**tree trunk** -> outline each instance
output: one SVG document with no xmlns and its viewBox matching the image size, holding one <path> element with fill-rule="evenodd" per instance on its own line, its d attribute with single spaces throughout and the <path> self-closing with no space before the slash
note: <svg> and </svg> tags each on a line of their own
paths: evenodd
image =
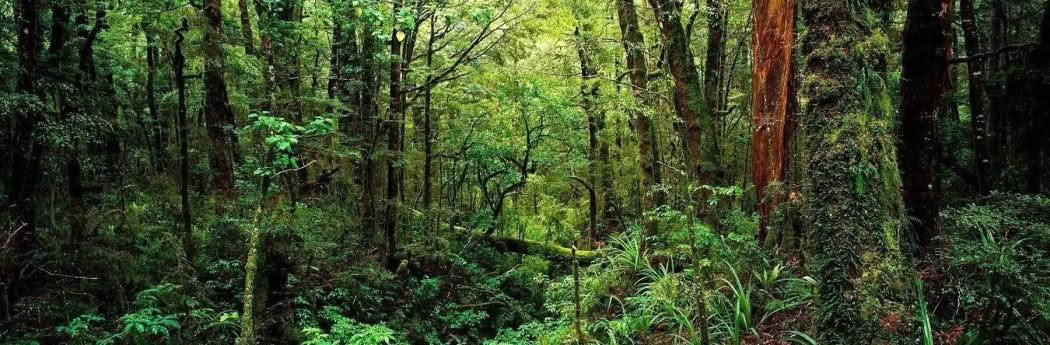
<svg viewBox="0 0 1050 345">
<path fill-rule="evenodd" d="M 211 166 L 214 171 L 214 187 L 219 199 L 216 205 L 217 215 L 222 216 L 226 208 L 232 207 L 235 196 L 235 191 L 233 169 L 233 147 L 235 143 L 231 142 L 231 138 L 224 127 L 228 125 L 234 125 L 231 120 L 235 117 L 230 107 L 224 78 L 225 64 L 225 55 L 222 44 L 222 0 L 205 0 L 203 13 L 206 24 L 204 31 L 203 48 L 205 59 L 204 85 L 205 89 L 205 109 L 207 121 L 208 135 L 212 139 L 213 147 L 211 155 Z"/>
<path fill-rule="evenodd" d="M 147 44 L 147 78 L 146 87 L 148 108 L 151 117 L 153 133 L 153 151 L 156 158 L 156 168 L 158 172 L 163 173 L 167 165 L 166 142 L 167 144 L 166 132 L 162 125 L 166 120 L 161 118 L 161 114 L 158 112 L 154 85 L 158 52 L 154 42 L 154 36 L 148 28 L 145 33 Z"/>
<path fill-rule="evenodd" d="M 432 104 L 432 87 L 426 87 L 424 91 L 423 142 L 424 155 L 423 178 L 423 206 L 424 210 L 430 210 L 432 201 L 433 179 L 433 143 L 435 139 L 433 133 Z M 428 72 L 424 82 L 425 85 L 429 85 L 433 80 L 432 68 L 434 51 L 435 38 L 435 27 L 436 15 L 431 15 L 430 22 L 429 36 L 427 41 L 426 64 Z"/>
<path fill-rule="evenodd" d="M 807 0 L 799 7 L 807 30 L 801 47 L 806 63 L 801 98 L 809 100 L 800 118 L 801 127 L 806 127 L 807 159 L 803 174 L 809 178 L 803 198 L 809 203 L 806 222 L 813 239 L 814 275 L 821 284 L 818 291 L 818 311 L 815 317 L 819 343 L 827 345 L 908 343 L 912 341 L 913 327 L 907 322 L 912 314 L 910 298 L 914 293 L 908 287 L 913 275 L 905 255 L 900 250 L 906 241 L 898 237 L 906 227 L 893 134 L 893 110 L 878 106 L 888 101 L 889 96 L 881 78 L 869 77 L 887 53 L 882 26 L 856 19 L 879 12 L 872 4 L 831 0 Z"/>
<path fill-rule="evenodd" d="M 657 221 L 644 215 L 664 203 L 664 194 L 658 187 L 661 183 L 659 147 L 655 143 L 655 134 L 651 118 L 648 112 L 652 110 L 653 101 L 648 88 L 648 71 L 645 53 L 644 36 L 640 30 L 633 0 L 617 0 L 618 18 L 622 41 L 626 54 L 627 65 L 631 82 L 633 96 L 640 105 L 632 111 L 634 118 L 639 151 L 639 185 L 643 224 L 643 228 L 641 244 L 644 251 L 647 237 L 656 235 L 659 231 Z"/>
<path fill-rule="evenodd" d="M 390 41 L 390 50 L 392 58 L 390 70 L 390 100 L 389 117 L 384 127 L 387 131 L 388 139 L 387 144 L 390 157 L 387 162 L 387 185 L 384 216 L 385 235 L 388 266 L 395 267 L 394 257 L 397 249 L 397 239 L 396 234 L 399 229 L 399 208 L 402 177 L 402 140 L 401 136 L 402 130 L 401 122 L 404 116 L 404 107 L 401 88 L 402 84 L 403 42 L 407 35 L 404 28 L 399 28 L 395 25 Z M 392 13 L 398 13 L 402 6 L 401 0 L 394 0 Z"/>
<path fill-rule="evenodd" d="M 589 160 L 588 185 L 590 199 L 589 203 L 590 231 L 588 239 L 587 248 L 591 247 L 597 239 L 598 217 L 598 209 L 604 209 L 602 202 L 608 191 L 602 188 L 602 177 L 603 163 L 600 159 L 601 151 L 600 137 L 601 121 L 597 104 L 599 86 L 596 81 L 597 73 L 593 65 L 592 56 L 592 42 L 588 40 L 589 32 L 585 29 L 582 33 L 578 26 L 575 32 L 578 56 L 581 68 L 581 82 L 580 86 L 581 106 L 588 125 L 588 156 Z"/>
<path fill-rule="evenodd" d="M 916 220 L 915 230 L 920 250 L 933 249 L 934 240 L 941 234 L 941 223 L 939 212 L 941 185 L 939 177 L 939 163 L 942 147 L 939 118 L 944 98 L 951 86 L 950 63 L 953 47 L 952 36 L 953 0 L 930 1 L 926 0 L 911 0 L 908 6 L 903 42 L 901 86 L 901 107 L 899 160 L 901 165 L 903 199 L 908 211 L 908 216 Z"/>
<path fill-rule="evenodd" d="M 724 173 L 722 166 L 718 162 L 721 156 L 718 149 L 718 132 L 715 128 L 717 119 L 722 118 L 721 91 L 724 70 L 726 35 L 725 30 L 727 11 L 722 0 L 707 0 L 707 26 L 708 30 L 707 43 L 703 80 L 704 100 L 707 109 L 711 114 L 709 123 L 700 123 L 701 126 L 710 126 L 709 135 L 703 145 L 708 145 L 714 149 L 709 149 L 712 165 L 711 169 L 714 176 L 714 183 L 723 183 Z"/>
<path fill-rule="evenodd" d="M 378 116 L 378 94 L 379 86 L 377 55 L 379 51 L 379 45 L 376 38 L 371 34 L 375 28 L 366 21 L 360 36 L 362 41 L 361 62 L 362 69 L 361 74 L 361 99 L 359 108 L 361 112 L 361 123 L 358 136 L 361 141 L 362 161 L 358 169 L 358 180 L 361 187 L 361 199 L 360 206 L 362 238 L 365 246 L 370 245 L 376 236 L 378 216 L 377 200 L 378 196 L 378 170 L 377 155 L 379 151 L 380 127 L 381 122 Z"/>
<path fill-rule="evenodd" d="M 257 55 L 254 45 L 254 41 L 250 15 L 248 8 L 248 0 L 238 0 L 241 29 L 244 42 L 243 41 L 246 55 Z"/>
<path fill-rule="evenodd" d="M 986 88 L 989 106 L 987 115 L 988 121 L 989 154 L 991 161 L 988 172 L 992 182 L 1001 180 L 1005 168 L 1009 163 L 1007 144 L 1010 133 L 1007 132 L 1007 116 L 1010 106 L 1006 101 L 1007 84 L 1009 67 L 1008 60 L 1009 54 L 993 54 L 987 57 L 987 72 L 991 77 Z M 991 32 L 989 36 L 989 49 L 994 52 L 1009 44 L 1007 37 L 1008 33 L 1005 0 L 993 0 L 989 5 L 988 15 L 991 19 Z"/>
<path fill-rule="evenodd" d="M 15 303 L 19 296 L 21 269 L 18 265 L 17 258 L 29 250 L 35 235 L 35 210 L 34 193 L 40 178 L 40 162 L 42 148 L 34 142 L 32 134 L 39 120 L 32 111 L 28 111 L 11 120 L 10 148 L 12 149 L 11 176 L 8 182 L 8 200 L 11 204 L 8 209 L 13 211 L 14 232 L 5 245 L 11 254 L 4 259 L 5 299 L 5 320 L 11 320 L 11 305 Z M 16 0 L 14 6 L 15 27 L 17 32 L 18 75 L 15 89 L 19 93 L 37 97 L 37 102 L 43 100 L 42 91 L 36 88 L 36 73 L 42 47 L 42 37 L 39 2 L 34 0 Z"/>
<path fill-rule="evenodd" d="M 1045 7 L 1039 33 L 1039 44 L 1030 54 L 1029 59 L 1033 71 L 1030 75 L 1031 85 L 1030 95 L 1032 104 L 1029 116 L 1030 126 L 1026 146 L 1028 168 L 1027 175 L 1027 192 L 1033 194 L 1042 193 L 1043 167 L 1046 163 L 1044 153 L 1048 142 L 1045 131 L 1050 127 L 1050 97 L 1046 96 L 1050 94 L 1050 1 Z"/>
<path fill-rule="evenodd" d="M 714 161 L 713 124 L 705 106 L 700 80 L 690 48 L 680 21 L 681 3 L 673 0 L 649 0 L 659 23 L 664 49 L 664 56 L 674 80 L 673 101 L 675 111 L 683 123 L 683 128 L 681 141 L 686 153 L 687 180 L 695 187 L 714 184 L 716 167 Z M 711 191 L 698 187 L 699 191 L 695 199 L 690 196 L 690 201 L 700 204 L 702 218 L 710 222 L 708 198 Z"/>
<path fill-rule="evenodd" d="M 756 0 L 753 5 L 755 19 L 753 35 L 754 56 L 752 97 L 753 125 L 751 144 L 752 165 L 759 219 L 757 239 L 760 244 L 765 243 L 771 215 L 778 205 L 786 199 L 788 187 L 788 177 L 792 155 L 792 146 L 796 122 L 796 101 L 794 75 L 795 0 Z M 781 190 L 766 192 L 770 183 L 783 183 Z"/>
<path fill-rule="evenodd" d="M 173 61 L 173 66 L 178 94 L 178 107 L 177 120 L 180 156 L 179 178 L 180 184 L 180 195 L 182 207 L 183 242 L 186 259 L 192 261 L 195 254 L 195 247 L 192 237 L 192 229 L 191 206 L 189 200 L 189 169 L 188 138 L 187 131 L 188 125 L 186 113 L 186 90 L 184 74 L 185 59 L 184 52 L 184 35 L 188 28 L 188 23 L 183 19 L 182 27 L 175 32 L 177 36 Z"/>
<path fill-rule="evenodd" d="M 990 189 L 989 180 L 990 161 L 988 153 L 987 134 L 987 119 L 985 115 L 985 73 L 983 59 L 973 59 L 968 62 L 969 95 L 972 131 L 971 136 L 975 160 L 974 164 L 979 192 L 983 195 L 988 193 Z M 960 0 L 960 12 L 964 36 L 964 40 L 967 56 L 982 53 L 977 31 L 973 0 Z"/>
</svg>

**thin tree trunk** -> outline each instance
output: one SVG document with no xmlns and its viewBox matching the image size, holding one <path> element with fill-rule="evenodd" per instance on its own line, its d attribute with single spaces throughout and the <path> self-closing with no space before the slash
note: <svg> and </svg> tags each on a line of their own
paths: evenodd
<svg viewBox="0 0 1050 345">
<path fill-rule="evenodd" d="M 166 122 L 158 111 L 157 106 L 154 83 L 156 74 L 157 50 L 154 41 L 154 35 L 147 29 L 145 33 L 147 44 L 147 78 L 146 87 L 148 108 L 151 117 L 153 133 L 153 151 L 156 158 L 156 168 L 158 172 L 163 173 L 166 168 L 168 160 L 165 145 L 167 143 L 166 132 L 162 127 L 162 123 Z"/>
<path fill-rule="evenodd" d="M 403 28 L 395 28 L 391 34 L 390 47 L 390 53 L 392 57 L 390 72 L 390 99 L 389 118 L 385 125 L 388 135 L 387 145 L 390 156 L 387 162 L 387 185 L 384 215 L 384 220 L 387 257 L 387 265 L 391 267 L 395 265 L 394 259 L 397 248 L 397 239 L 396 234 L 399 229 L 399 209 L 401 185 L 401 164 L 402 156 L 401 147 L 402 141 L 401 136 L 402 130 L 401 125 L 404 114 L 404 107 L 402 95 L 402 65 L 403 55 L 402 51 L 404 40 L 407 36 Z M 398 13 L 402 6 L 401 0 L 395 0 L 392 13 Z"/>
<path fill-rule="evenodd" d="M 254 45 L 254 39 L 251 22 L 250 15 L 248 8 L 248 0 L 238 0 L 241 29 L 244 42 L 243 41 L 246 55 L 257 55 Z"/>
<path fill-rule="evenodd" d="M 580 64 L 581 76 L 580 92 L 581 98 L 581 106 L 588 125 L 588 145 L 589 171 L 587 176 L 590 199 L 589 203 L 590 231 L 586 248 L 591 248 L 597 239 L 598 215 L 598 210 L 604 208 L 601 204 L 606 191 L 600 188 L 602 169 L 602 163 L 600 159 L 600 121 L 596 102 L 598 97 L 599 84 L 595 80 L 598 72 L 594 69 L 591 55 L 592 46 L 586 35 L 591 34 L 586 30 L 582 33 L 578 26 L 575 32 L 578 56 Z"/>
<path fill-rule="evenodd" d="M 618 17 L 622 41 L 626 54 L 633 95 L 635 99 L 640 104 L 633 112 L 639 151 L 639 185 L 643 224 L 640 244 L 644 252 L 648 237 L 656 235 L 659 231 L 657 222 L 643 213 L 651 211 L 664 203 L 664 193 L 657 187 L 661 184 L 659 148 L 655 140 L 655 132 L 651 118 L 649 114 L 654 103 L 648 87 L 648 71 L 646 58 L 644 53 L 645 47 L 643 35 L 639 28 L 636 9 L 633 0 L 617 0 Z"/>
<path fill-rule="evenodd" d="M 432 201 L 433 179 L 433 141 L 435 140 L 433 134 L 432 103 L 432 87 L 428 87 L 423 90 L 424 94 L 423 139 L 424 156 L 423 177 L 423 209 L 430 210 Z M 431 15 L 430 20 L 429 38 L 427 44 L 426 58 L 427 74 L 424 84 L 429 86 L 433 80 L 432 68 L 434 51 L 435 35 L 435 27 L 436 15 Z"/>
<path fill-rule="evenodd" d="M 753 35 L 754 54 L 752 95 L 753 127 L 751 146 L 752 165 L 759 219 L 757 239 L 760 244 L 764 243 L 770 226 L 771 215 L 778 205 L 786 199 L 788 179 L 792 154 L 792 145 L 796 121 L 794 70 L 795 0 L 756 0 L 753 5 L 755 19 Z M 781 190 L 766 192 L 770 183 L 782 183 Z"/>
<path fill-rule="evenodd" d="M 983 59 L 975 59 L 968 62 L 969 95 L 972 131 L 971 136 L 975 159 L 974 164 L 979 192 L 983 195 L 988 193 L 990 188 L 988 176 L 990 168 L 990 161 L 988 153 L 987 134 L 987 119 L 985 115 L 985 72 Z M 973 0 L 960 0 L 960 12 L 967 56 L 981 53 L 981 46 L 978 37 Z"/>
<path fill-rule="evenodd" d="M 195 247 L 192 236 L 192 229 L 191 206 L 189 200 L 189 162 L 187 129 L 188 125 L 186 113 L 186 90 L 184 74 L 185 57 L 184 52 L 184 35 L 188 28 L 188 23 L 183 19 L 182 27 L 175 31 L 177 36 L 173 61 L 173 66 L 178 94 L 178 109 L 177 120 L 180 156 L 180 166 L 179 170 L 180 178 L 180 195 L 182 207 L 183 242 L 186 258 L 192 262 L 195 254 Z"/>
</svg>

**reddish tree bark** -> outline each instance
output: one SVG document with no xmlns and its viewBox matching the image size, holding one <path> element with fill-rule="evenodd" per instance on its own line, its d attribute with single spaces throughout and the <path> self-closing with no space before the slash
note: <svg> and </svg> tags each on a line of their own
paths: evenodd
<svg viewBox="0 0 1050 345">
<path fill-rule="evenodd" d="M 771 214 L 778 204 L 785 200 L 785 192 L 767 193 L 768 184 L 775 182 L 786 182 L 790 166 L 792 142 L 796 124 L 796 106 L 795 86 L 793 80 L 794 66 L 793 47 L 795 35 L 795 0 L 756 0 L 753 4 L 755 19 L 753 35 L 754 54 L 752 95 L 753 127 L 751 146 L 753 176 L 758 204 L 759 226 L 757 238 L 760 243 L 765 242 Z"/>
</svg>

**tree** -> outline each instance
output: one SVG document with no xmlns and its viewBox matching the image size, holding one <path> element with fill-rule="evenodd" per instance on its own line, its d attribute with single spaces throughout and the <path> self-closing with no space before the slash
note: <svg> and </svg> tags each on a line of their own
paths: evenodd
<svg viewBox="0 0 1050 345">
<path fill-rule="evenodd" d="M 394 16 L 393 20 L 395 24 L 390 38 L 390 54 L 392 58 L 390 70 L 390 102 L 389 117 L 384 126 L 387 131 L 387 147 L 391 156 L 387 161 L 387 184 L 384 214 L 384 231 L 387 249 L 387 264 L 391 267 L 395 266 L 394 257 L 397 247 L 397 232 L 399 228 L 399 214 L 401 186 L 403 182 L 402 141 L 404 115 L 405 107 L 402 93 L 403 63 L 403 50 L 408 28 L 398 16 L 402 15 L 401 10 L 403 0 L 394 0 L 392 12 Z"/>
<path fill-rule="evenodd" d="M 611 191 L 606 188 L 608 179 L 607 173 L 608 147 L 601 138 L 605 122 L 597 103 L 600 84 L 595 80 L 598 74 L 593 57 L 594 43 L 588 31 L 581 32 L 578 25 L 574 34 L 576 42 L 581 74 L 580 94 L 581 98 L 581 107 L 585 116 L 588 129 L 588 154 L 589 164 L 588 181 L 585 185 L 589 192 L 590 233 L 588 239 L 588 249 L 597 238 L 598 214 L 599 208 L 604 209 L 603 203 Z M 584 23 L 585 28 L 591 25 Z"/>
<path fill-rule="evenodd" d="M 1039 31 L 1039 42 L 1034 50 L 1029 54 L 1029 60 L 1032 64 L 1031 84 L 1030 88 L 1031 106 L 1032 111 L 1029 115 L 1030 126 L 1026 146 L 1028 168 L 1027 177 L 1027 192 L 1034 194 L 1042 193 L 1043 168 L 1046 163 L 1045 154 L 1047 142 L 1045 132 L 1050 126 L 1050 100 L 1046 95 L 1050 94 L 1050 3 L 1046 3 Z"/>
<path fill-rule="evenodd" d="M 181 210 L 183 233 L 183 243 L 186 260 L 192 260 L 195 253 L 195 247 L 192 237 L 192 225 L 191 208 L 189 200 L 189 162 L 186 108 L 186 90 L 184 74 L 185 58 L 184 51 L 184 35 L 188 28 L 188 21 L 183 17 L 182 26 L 175 31 L 176 36 L 175 47 L 172 64 L 174 71 L 178 97 L 177 121 L 179 145 L 180 164 L 179 171 Z"/>
<path fill-rule="evenodd" d="M 651 117 L 648 112 L 653 105 L 653 96 L 649 94 L 649 72 L 644 50 L 644 37 L 639 27 L 636 11 L 633 0 L 617 0 L 617 12 L 622 42 L 626 55 L 627 67 L 631 82 L 631 90 L 636 102 L 640 104 L 632 111 L 638 143 L 639 157 L 639 186 L 642 212 L 648 212 L 663 204 L 665 199 L 663 192 L 658 187 L 662 182 L 660 167 L 661 162 L 659 147 L 655 142 L 655 134 Z M 645 238 L 657 234 L 658 230 L 657 221 L 643 215 L 643 231 L 641 243 L 645 248 Z"/>
<path fill-rule="evenodd" d="M 155 74 L 156 76 L 158 54 L 156 45 L 154 41 L 154 34 L 149 26 L 143 30 L 146 38 L 147 70 L 146 92 L 147 104 L 152 121 L 153 137 L 153 145 L 152 150 L 155 161 L 155 167 L 159 173 L 165 171 L 167 164 L 167 152 L 166 148 L 167 140 L 167 125 L 168 121 L 162 117 L 157 108 L 157 103 L 155 93 Z"/>
<path fill-rule="evenodd" d="M 29 250 L 36 233 L 36 212 L 34 198 L 35 190 L 40 178 L 40 159 L 43 149 L 39 144 L 35 143 L 32 135 L 40 119 L 33 109 L 40 109 L 43 93 L 37 86 L 37 69 L 42 48 L 42 35 L 40 19 L 40 3 L 34 0 L 17 0 L 14 5 L 15 23 L 17 34 L 18 75 L 15 90 L 23 100 L 22 111 L 13 114 L 9 148 L 13 148 L 11 164 L 11 174 L 7 191 L 8 209 L 13 211 L 11 230 L 1 249 L 8 254 L 4 258 L 5 320 L 11 319 L 11 306 L 19 297 L 22 271 L 16 259 Z"/>
<path fill-rule="evenodd" d="M 696 186 L 707 186 L 715 184 L 715 172 L 717 168 L 714 145 L 713 123 L 705 105 L 699 77 L 686 34 L 681 25 L 681 3 L 673 0 L 649 0 L 659 23 L 664 50 L 664 56 L 674 80 L 673 95 L 672 99 L 675 111 L 683 124 L 681 142 L 686 152 L 686 177 L 688 181 L 695 181 Z M 709 225 L 714 225 L 713 220 L 709 218 L 709 205 L 706 201 L 711 192 L 705 188 L 699 188 L 700 192 L 697 198 L 689 197 L 701 205 L 700 212 Z"/>
<path fill-rule="evenodd" d="M 974 153 L 974 164 L 978 189 L 981 194 L 987 194 L 991 187 L 989 183 L 990 160 L 988 155 L 987 132 L 988 128 L 984 102 L 986 93 L 985 88 L 985 73 L 984 62 L 981 58 L 968 61 L 969 98 L 971 118 L 971 141 Z M 967 55 L 973 56 L 981 52 L 981 45 L 978 37 L 974 6 L 973 0 L 960 0 L 960 14 L 962 21 L 962 27 L 964 35 L 964 44 Z"/>
<path fill-rule="evenodd" d="M 251 22 L 251 15 L 248 9 L 248 0 L 238 0 L 238 4 L 239 12 L 243 43 L 246 55 L 256 55 L 258 54 L 255 48 L 254 41 L 254 37 Z"/>
<path fill-rule="evenodd" d="M 205 57 L 204 83 L 205 87 L 205 110 L 208 128 L 208 133 L 213 145 L 211 156 L 211 164 L 214 171 L 213 184 L 220 200 L 216 205 L 218 215 L 224 214 L 224 210 L 235 197 L 235 192 L 233 166 L 233 148 L 234 144 L 228 131 L 232 131 L 236 127 L 233 121 L 234 116 L 230 106 L 224 77 L 225 69 L 225 55 L 222 44 L 223 40 L 222 27 L 222 0 L 204 0 L 203 16 L 206 24 L 204 29 L 203 50 Z"/>
<path fill-rule="evenodd" d="M 939 211 L 941 184 L 938 173 L 942 142 L 940 131 L 941 105 L 951 86 L 950 61 L 953 43 L 952 26 L 952 14 L 953 4 L 952 0 L 931 1 L 909 0 L 903 42 L 901 88 L 901 114 L 899 155 L 901 167 L 903 200 L 910 216 L 918 221 L 914 229 L 920 248 L 929 248 L 942 231 Z"/>
<path fill-rule="evenodd" d="M 900 179 L 893 135 L 893 120 L 885 86 L 875 70 L 887 53 L 889 41 L 882 28 L 875 20 L 881 12 L 873 4 L 827 0 L 814 0 L 801 3 L 801 17 L 808 30 L 801 47 L 805 62 L 801 97 L 809 100 L 800 118 L 800 126 L 806 128 L 807 156 L 803 170 L 808 179 L 803 196 L 807 202 L 806 225 L 811 232 L 815 277 L 820 283 L 816 323 L 819 343 L 831 345 L 854 344 L 888 344 L 911 341 L 909 286 L 911 270 L 901 249 L 905 242 L 899 235 L 905 227 L 905 214 L 900 191 Z"/>
<path fill-rule="evenodd" d="M 759 243 L 765 242 L 773 211 L 785 198 L 787 193 L 783 190 L 768 192 L 770 183 L 790 184 L 789 174 L 793 152 L 793 144 L 796 122 L 795 73 L 794 54 L 795 0 L 760 0 L 754 2 L 755 19 L 753 39 L 754 53 L 752 99 L 752 132 L 751 145 L 752 165 L 759 220 L 757 236 Z"/>
</svg>

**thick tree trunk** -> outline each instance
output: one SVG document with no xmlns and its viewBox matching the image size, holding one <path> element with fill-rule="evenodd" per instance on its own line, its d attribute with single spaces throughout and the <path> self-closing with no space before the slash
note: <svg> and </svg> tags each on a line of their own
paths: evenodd
<svg viewBox="0 0 1050 345">
<path fill-rule="evenodd" d="M 755 16 L 753 39 L 754 54 L 752 95 L 753 127 L 751 146 L 752 165 L 759 219 L 757 239 L 760 244 L 765 242 L 771 216 L 778 205 L 786 199 L 789 181 L 788 176 L 792 155 L 792 145 L 796 122 L 796 101 L 794 75 L 795 0 L 756 0 L 753 5 Z M 770 183 L 783 183 L 781 190 L 766 192 Z"/>
<path fill-rule="evenodd" d="M 665 202 L 664 194 L 658 187 L 661 183 L 659 147 L 655 143 L 655 136 L 653 124 L 649 113 L 653 104 L 653 100 L 648 87 L 648 69 L 645 54 L 644 37 L 639 27 L 637 15 L 633 0 L 617 0 L 618 18 L 622 41 L 626 54 L 627 65 L 631 82 L 632 90 L 635 100 L 640 104 L 633 112 L 635 127 L 639 150 L 639 185 L 643 224 L 643 228 L 641 246 L 645 249 L 646 238 L 658 234 L 658 223 L 643 213 L 651 211 Z"/>
<path fill-rule="evenodd" d="M 360 218 L 363 245 L 369 246 L 376 236 L 378 217 L 377 201 L 378 197 L 378 159 L 381 122 L 378 116 L 378 91 L 380 87 L 378 76 L 378 66 L 376 57 L 379 52 L 379 42 L 370 34 L 374 28 L 366 22 L 361 33 L 362 46 L 361 57 L 361 83 L 362 87 L 360 104 L 359 108 L 361 112 L 361 124 L 358 128 L 361 142 L 362 161 L 358 168 L 358 180 L 361 187 Z"/>
<path fill-rule="evenodd" d="M 990 159 L 988 154 L 987 133 L 988 126 L 985 114 L 985 75 L 984 62 L 981 58 L 968 61 L 969 96 L 972 132 L 971 137 L 975 159 L 974 164 L 979 192 L 986 195 L 991 187 L 989 183 Z M 978 36 L 974 8 L 974 0 L 960 0 L 960 14 L 962 21 L 962 27 L 964 35 L 964 43 L 967 55 L 971 56 L 982 52 Z"/>
<path fill-rule="evenodd" d="M 35 237 L 35 210 L 34 193 L 40 178 L 40 159 L 43 149 L 33 141 L 32 134 L 39 120 L 36 114 L 28 110 L 12 120 L 10 143 L 12 150 L 11 175 L 7 189 L 9 208 L 13 214 L 13 227 L 11 235 L 4 245 L 9 254 L 4 258 L 5 300 L 4 306 L 5 320 L 11 320 L 11 305 L 18 300 L 22 270 L 18 265 L 17 258 L 29 250 Z M 16 0 L 14 6 L 15 24 L 17 41 L 16 48 L 18 56 L 18 75 L 15 89 L 19 93 L 37 97 L 37 103 L 43 99 L 41 90 L 36 88 L 37 67 L 42 49 L 42 34 L 40 19 L 40 2 L 33 0 Z"/>
<path fill-rule="evenodd" d="M 878 106 L 889 99 L 883 79 L 865 76 L 871 73 L 888 52 L 881 26 L 856 19 L 879 12 L 872 4 L 831 0 L 807 0 L 799 7 L 808 32 L 802 40 L 802 53 L 806 61 L 801 98 L 809 100 L 800 118 L 800 126 L 806 128 L 807 158 L 803 174 L 809 178 L 803 197 L 809 205 L 806 220 L 814 242 L 810 247 L 814 258 L 814 276 L 820 282 L 816 323 L 819 343 L 827 345 L 908 343 L 913 341 L 913 328 L 909 322 L 912 312 L 910 298 L 914 292 L 908 288 L 914 276 L 902 248 L 906 241 L 900 237 L 906 227 L 906 217 L 900 191 L 900 179 L 894 142 L 892 110 Z"/>
<path fill-rule="evenodd" d="M 1026 146 L 1028 169 L 1027 174 L 1027 192 L 1033 194 L 1042 193 L 1043 168 L 1046 163 L 1045 152 L 1048 141 L 1045 131 L 1050 127 L 1050 77 L 1050 1 L 1045 7 L 1039 33 L 1039 45 L 1030 53 L 1029 60 L 1032 65 L 1030 98 L 1032 104 L 1029 116 L 1030 126 Z"/>
<path fill-rule="evenodd" d="M 899 133 L 903 199 L 910 217 L 918 221 L 914 228 L 920 249 L 932 249 L 935 240 L 941 233 L 941 220 L 939 214 L 941 183 L 939 177 L 939 163 L 942 147 L 940 128 L 941 106 L 951 86 L 950 64 L 953 48 L 952 34 L 953 0 L 930 1 L 926 0 L 913 0 L 909 2 L 903 40 L 901 87 L 901 115 Z"/>
<path fill-rule="evenodd" d="M 987 72 L 989 76 L 986 88 L 989 104 L 987 116 L 988 120 L 989 155 L 992 162 L 989 167 L 990 180 L 995 181 L 1001 180 L 1005 167 L 1009 165 L 1008 148 L 1009 134 L 1007 128 L 1007 115 L 1010 111 L 1010 105 L 1006 102 L 1008 74 L 1009 65 L 1008 60 L 1009 54 L 993 54 L 987 57 Z M 1005 0 L 993 0 L 989 5 L 988 15 L 991 19 L 991 32 L 989 36 L 989 47 L 990 51 L 996 51 L 1009 44 Z"/>
<path fill-rule="evenodd" d="M 207 121 L 208 134 L 213 144 L 213 149 L 211 155 L 211 166 L 214 172 L 214 187 L 219 199 L 216 205 L 218 215 L 223 215 L 226 208 L 231 207 L 235 198 L 235 191 L 233 169 L 233 149 L 234 143 L 224 127 L 228 125 L 233 125 L 232 120 L 234 116 L 230 107 L 224 78 L 225 66 L 225 55 L 222 44 L 222 0 L 205 0 L 203 14 L 206 25 L 204 29 L 203 50 L 205 57 L 204 85 L 205 89 L 205 109 Z"/>
<path fill-rule="evenodd" d="M 696 187 L 714 184 L 716 171 L 713 129 L 713 124 L 705 105 L 700 80 L 686 34 L 680 22 L 681 3 L 674 0 L 649 0 L 659 23 L 664 49 L 664 56 L 674 80 L 673 103 L 676 112 L 683 123 L 682 137 L 681 141 L 686 153 L 687 180 Z M 702 217 L 712 225 L 709 215 L 709 205 L 707 201 L 711 191 L 700 187 L 697 199 L 690 197 L 690 201 L 700 204 Z"/>
<path fill-rule="evenodd" d="M 176 30 L 175 50 L 172 67 L 174 71 L 178 97 L 178 107 L 177 120 L 180 156 L 179 179 L 180 195 L 182 210 L 183 242 L 184 250 L 187 260 L 192 260 L 195 253 L 195 247 L 192 237 L 192 228 L 191 207 L 189 199 L 189 177 L 188 128 L 186 102 L 186 90 L 184 74 L 185 59 L 184 52 L 184 33 L 189 30 L 185 18 L 181 28 Z"/>
</svg>

